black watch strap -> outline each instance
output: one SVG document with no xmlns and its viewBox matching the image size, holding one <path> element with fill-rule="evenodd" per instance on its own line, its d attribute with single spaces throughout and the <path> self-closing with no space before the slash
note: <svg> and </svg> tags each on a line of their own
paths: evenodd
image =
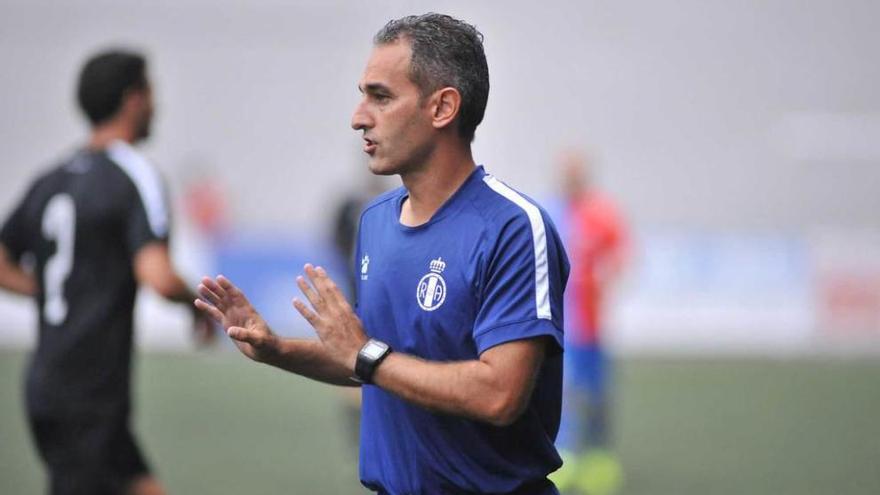
<svg viewBox="0 0 880 495">
<path fill-rule="evenodd" d="M 355 378 L 362 383 L 371 384 L 373 376 L 377 367 L 393 350 L 388 344 L 375 339 L 370 339 L 360 350 L 357 356 L 355 368 Z"/>
</svg>

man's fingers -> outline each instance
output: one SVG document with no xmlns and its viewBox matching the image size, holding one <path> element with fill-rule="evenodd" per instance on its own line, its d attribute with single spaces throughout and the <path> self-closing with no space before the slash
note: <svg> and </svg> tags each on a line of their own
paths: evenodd
<svg viewBox="0 0 880 495">
<path fill-rule="evenodd" d="M 315 268 L 312 264 L 308 263 L 304 265 L 304 272 L 308 277 L 312 284 L 316 284 L 316 280 L 318 276 L 318 274 Z"/>
<path fill-rule="evenodd" d="M 321 311 L 324 306 L 324 302 L 321 297 L 309 284 L 303 276 L 297 276 L 296 282 L 300 290 L 316 310 Z"/>
<path fill-rule="evenodd" d="M 262 341 L 262 336 L 254 332 L 242 327 L 232 326 L 226 330 L 227 335 L 234 340 L 250 344 L 257 347 Z"/>
<path fill-rule="evenodd" d="M 242 291 L 237 288 L 229 279 L 222 275 L 218 275 L 216 278 L 217 282 L 221 288 L 223 288 L 229 296 L 234 297 L 240 297 L 245 300 L 246 300 Z"/>
<path fill-rule="evenodd" d="M 311 326 L 317 330 L 316 324 L 318 324 L 319 318 L 317 314 L 310 309 L 309 309 L 307 305 L 300 300 L 294 297 L 293 304 L 294 306 L 301 315 L 308 321 Z"/>
<path fill-rule="evenodd" d="M 209 277 L 203 277 L 200 283 L 216 294 L 220 298 L 226 298 L 227 296 L 226 290 L 221 287 L 215 280 Z"/>
<path fill-rule="evenodd" d="M 316 286 L 322 295 L 322 297 L 336 304 L 348 312 L 351 308 L 342 292 L 328 274 L 324 268 L 319 266 L 320 267 L 315 268 L 316 280 Z"/>
<path fill-rule="evenodd" d="M 325 299 L 327 303 L 332 303 L 337 302 L 336 294 L 334 292 L 335 285 L 329 277 L 324 269 L 320 267 L 315 267 L 310 264 L 305 265 L 305 270 L 316 290 L 320 294 L 321 298 Z"/>
<path fill-rule="evenodd" d="M 322 267 L 315 267 L 310 264 L 305 264 L 305 270 L 316 290 L 325 298 L 329 294 L 327 282 L 330 281 Z"/>
<path fill-rule="evenodd" d="M 223 307 L 222 300 L 219 295 L 214 292 L 203 283 L 202 283 L 197 286 L 197 291 L 200 296 L 209 302 L 213 305 L 222 310 Z"/>
<path fill-rule="evenodd" d="M 196 299 L 194 302 L 195 307 L 205 313 L 213 319 L 218 323 L 222 324 L 224 317 L 221 311 L 212 305 L 200 299 Z"/>
</svg>

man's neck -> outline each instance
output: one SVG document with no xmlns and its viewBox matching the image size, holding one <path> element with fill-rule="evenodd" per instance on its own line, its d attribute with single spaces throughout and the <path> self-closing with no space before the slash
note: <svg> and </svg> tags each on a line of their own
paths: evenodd
<svg viewBox="0 0 880 495">
<path fill-rule="evenodd" d="M 429 164 L 417 171 L 401 175 L 402 181 L 408 192 L 408 197 L 401 210 L 400 223 L 409 226 L 416 226 L 426 223 L 463 184 L 471 174 L 476 166 L 471 153 L 470 146 L 466 145 L 443 153 L 436 153 Z"/>
<path fill-rule="evenodd" d="M 113 142 L 118 140 L 133 144 L 136 140 L 135 134 L 131 127 L 120 123 L 111 122 L 94 127 L 89 140 L 88 148 L 94 150 L 104 150 Z"/>
</svg>

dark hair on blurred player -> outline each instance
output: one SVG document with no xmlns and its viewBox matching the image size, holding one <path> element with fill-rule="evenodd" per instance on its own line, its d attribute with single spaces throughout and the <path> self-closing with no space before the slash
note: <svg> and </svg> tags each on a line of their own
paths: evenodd
<svg viewBox="0 0 880 495">
<path fill-rule="evenodd" d="M 26 409 L 36 447 L 48 469 L 50 494 L 161 494 L 165 492 L 151 474 L 129 427 L 133 311 L 138 284 L 146 284 L 170 301 L 189 302 L 195 297 L 174 270 L 168 251 L 170 221 L 164 186 L 157 171 L 132 145 L 147 137 L 153 113 L 153 101 L 143 55 L 119 50 L 103 52 L 89 59 L 81 72 L 77 94 L 80 105 L 92 126 L 88 144 L 36 179 L 0 229 L 0 287 L 36 298 L 39 310 L 39 337 L 26 379 Z M 195 317 L 196 328 L 202 338 L 211 337 L 205 318 Z M 28 252 L 35 262 L 32 273 L 21 268 Z"/>
<path fill-rule="evenodd" d="M 146 75 L 146 62 L 144 57 L 137 53 L 122 51 L 111 51 L 99 55 L 89 60 L 83 68 L 80 75 L 77 96 L 79 105 L 92 125 L 99 125 L 110 119 L 118 112 L 127 93 L 147 90 L 148 86 Z"/>
</svg>

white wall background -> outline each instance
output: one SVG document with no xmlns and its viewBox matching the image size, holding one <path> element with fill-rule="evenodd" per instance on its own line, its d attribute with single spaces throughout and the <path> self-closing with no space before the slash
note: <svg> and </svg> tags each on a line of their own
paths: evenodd
<svg viewBox="0 0 880 495">
<path fill-rule="evenodd" d="M 478 133 L 476 156 L 497 174 L 536 196 L 554 189 L 551 158 L 559 146 L 575 143 L 596 148 L 603 159 L 603 182 L 617 194 L 636 223 L 739 228 L 799 228 L 815 224 L 880 225 L 880 90 L 880 4 L 873 1 L 688 1 L 458 2 L 173 0 L 156 2 L 1 0 L 0 11 L 0 145 L 3 149 L 0 211 L 7 211 L 33 174 L 81 142 L 84 130 L 73 103 L 73 82 L 84 57 L 98 48 L 121 42 L 148 50 L 161 107 L 149 153 L 176 185 L 194 163 L 210 164 L 231 188 L 234 218 L 242 224 L 288 229 L 312 228 L 324 224 L 324 198 L 357 181 L 362 170 L 355 133 L 347 126 L 357 97 L 356 82 L 370 49 L 371 36 L 389 18 L 430 10 L 448 12 L 473 22 L 484 32 L 493 85 L 486 120 Z M 817 134 L 831 142 L 815 144 Z"/>
<path fill-rule="evenodd" d="M 880 230 L 880 2 L 852 0 L 646 1 L 472 2 L 468 1 L 400 2 L 194 0 L 114 1 L 0 0 L 0 212 L 8 212 L 33 176 L 82 142 L 85 131 L 73 102 L 73 82 L 84 59 L 95 50 L 119 43 L 147 50 L 159 102 L 154 138 L 145 149 L 163 171 L 176 193 L 196 167 L 211 169 L 228 188 L 234 224 L 253 229 L 320 233 L 327 220 L 327 201 L 360 183 L 365 173 L 356 134 L 349 128 L 350 114 L 359 96 L 355 86 L 370 49 L 372 35 L 390 18 L 433 10 L 453 14 L 474 23 L 485 34 L 492 84 L 486 119 L 477 134 L 475 157 L 511 184 L 539 198 L 556 190 L 552 157 L 561 146 L 584 145 L 601 156 L 600 181 L 616 196 L 637 228 L 669 228 L 698 231 L 805 233 L 817 228 Z"/>
</svg>

